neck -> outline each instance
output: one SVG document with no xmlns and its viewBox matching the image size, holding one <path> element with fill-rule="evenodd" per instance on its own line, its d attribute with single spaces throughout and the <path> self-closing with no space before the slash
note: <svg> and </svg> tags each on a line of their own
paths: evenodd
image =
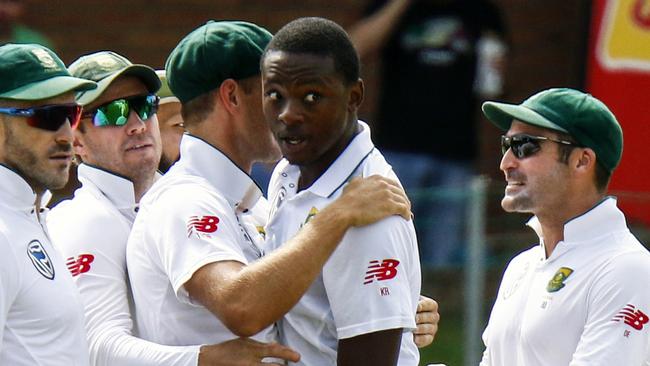
<svg viewBox="0 0 650 366">
<path fill-rule="evenodd" d="M 594 192 L 593 195 L 586 194 L 573 201 L 565 202 L 564 208 L 560 210 L 557 209 L 552 212 L 536 214 L 540 224 L 544 243 L 546 258 L 549 258 L 559 242 L 564 240 L 564 230 L 566 223 L 576 217 L 580 216 L 594 207 L 605 197 L 604 194 Z"/>
<path fill-rule="evenodd" d="M 235 163 L 237 166 L 248 174 L 250 174 L 254 160 L 250 153 L 250 148 L 243 146 L 238 136 L 238 132 L 228 120 L 219 119 L 215 118 L 214 120 L 205 120 L 198 124 L 187 129 L 188 133 L 203 140 L 219 150 Z"/>
<path fill-rule="evenodd" d="M 300 176 L 298 184 L 298 191 L 302 190 L 310 186 L 323 174 L 348 146 L 354 137 L 362 131 L 361 125 L 357 121 L 356 116 L 354 116 L 354 122 L 350 124 L 348 131 L 344 133 L 341 139 L 320 157 L 314 161 L 300 166 Z"/>
<path fill-rule="evenodd" d="M 139 202 L 146 192 L 150 189 L 153 184 L 154 179 L 155 175 L 155 171 L 154 174 L 151 174 L 147 177 L 137 179 L 133 181 L 134 193 L 134 198 L 136 203 L 140 203 Z"/>
</svg>

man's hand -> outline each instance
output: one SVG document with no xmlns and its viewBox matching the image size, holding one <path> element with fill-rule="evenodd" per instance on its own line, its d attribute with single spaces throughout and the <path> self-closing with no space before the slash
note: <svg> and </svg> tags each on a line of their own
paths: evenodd
<svg viewBox="0 0 650 366">
<path fill-rule="evenodd" d="M 280 366 L 286 364 L 282 360 L 296 362 L 300 360 L 300 355 L 296 352 L 289 348 L 276 343 L 263 343 L 247 338 L 239 338 L 219 344 L 204 346 L 201 347 L 199 355 L 198 366 L 227 366 L 272 365 Z M 275 361 L 280 363 L 262 363 L 262 360 L 268 357 L 279 359 Z"/>
<path fill-rule="evenodd" d="M 411 220 L 411 207 L 410 202 L 401 186 L 395 181 L 378 175 L 374 175 L 366 178 L 355 178 L 350 181 L 343 190 L 342 195 L 329 206 L 335 209 L 347 218 L 350 226 L 362 226 L 371 224 L 392 215 L 399 215 L 408 220 Z"/>
<path fill-rule="evenodd" d="M 421 295 L 418 303 L 416 317 L 416 323 L 417 327 L 414 333 L 414 340 L 417 346 L 420 348 L 426 347 L 432 343 L 438 330 L 438 325 L 440 318 L 438 311 L 438 305 L 436 301 L 430 298 Z"/>
</svg>

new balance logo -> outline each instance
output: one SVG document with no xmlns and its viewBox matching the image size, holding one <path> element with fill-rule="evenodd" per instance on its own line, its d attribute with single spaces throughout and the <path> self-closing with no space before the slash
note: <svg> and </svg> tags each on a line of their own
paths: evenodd
<svg viewBox="0 0 650 366">
<path fill-rule="evenodd" d="M 636 309 L 634 305 L 628 304 L 611 320 L 619 322 L 622 321 L 636 330 L 642 330 L 645 324 L 649 322 L 648 316 L 639 309 Z"/>
<path fill-rule="evenodd" d="M 220 220 L 217 216 L 191 216 L 188 222 L 187 227 L 188 236 L 189 238 L 192 234 L 196 234 L 198 238 L 202 234 L 209 234 L 215 232 L 218 228 L 217 224 L 218 224 Z"/>
<path fill-rule="evenodd" d="M 393 278 L 397 275 L 397 268 L 400 262 L 394 259 L 385 259 L 382 261 L 376 260 L 370 261 L 366 275 L 364 279 L 364 284 L 368 284 L 376 280 L 381 281 L 389 280 Z"/>
<path fill-rule="evenodd" d="M 94 256 L 91 254 L 82 254 L 76 257 L 71 257 L 67 258 L 66 264 L 68 269 L 73 277 L 80 275 L 80 274 L 88 272 L 91 268 L 91 264 L 94 260 Z"/>
</svg>

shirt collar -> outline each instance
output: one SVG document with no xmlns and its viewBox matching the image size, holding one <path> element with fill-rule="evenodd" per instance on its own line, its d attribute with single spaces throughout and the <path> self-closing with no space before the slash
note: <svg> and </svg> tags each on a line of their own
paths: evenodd
<svg viewBox="0 0 650 366">
<path fill-rule="evenodd" d="M 319 196 L 328 198 L 350 179 L 366 157 L 373 151 L 374 145 L 371 140 L 371 134 L 369 126 L 362 121 L 358 122 L 362 129 L 351 141 L 345 149 L 328 168 L 307 190 Z M 285 171 L 290 178 L 297 181 L 299 177 L 299 167 L 288 164 Z"/>
<path fill-rule="evenodd" d="M 16 208 L 22 211 L 31 212 L 34 208 L 37 195 L 23 177 L 11 169 L 4 165 L 0 164 L 0 180 L 3 186 L 0 190 L 0 201 L 9 207 Z M 41 204 L 44 205 L 47 201 L 43 196 Z"/>
<path fill-rule="evenodd" d="M 195 136 L 186 133 L 182 136 L 180 148 L 180 154 L 181 158 L 179 162 L 184 169 L 189 172 L 204 178 L 220 192 L 229 202 L 232 205 L 243 211 L 254 206 L 262 195 L 262 191 L 249 175 L 236 165 L 232 160 L 219 150 L 205 141 Z"/>
<path fill-rule="evenodd" d="M 78 166 L 78 177 L 80 182 L 84 185 L 91 184 L 97 187 L 102 194 L 118 209 L 133 209 L 138 206 L 135 200 L 134 184 L 128 179 L 119 175 L 88 164 L 83 163 Z"/>
<path fill-rule="evenodd" d="M 570 243 L 584 242 L 615 231 L 627 229 L 625 217 L 616 204 L 616 198 L 612 196 L 608 196 L 586 212 L 568 221 L 564 226 L 564 238 L 563 242 Z M 541 225 L 537 217 L 535 216 L 528 221 L 527 225 L 533 229 L 540 239 L 540 244 L 543 240 Z"/>
</svg>

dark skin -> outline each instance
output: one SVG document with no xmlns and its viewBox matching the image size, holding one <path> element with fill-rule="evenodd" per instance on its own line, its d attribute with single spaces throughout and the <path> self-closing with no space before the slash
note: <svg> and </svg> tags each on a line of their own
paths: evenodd
<svg viewBox="0 0 650 366">
<path fill-rule="evenodd" d="M 271 51 L 265 57 L 262 64 L 263 104 L 265 116 L 285 158 L 300 168 L 299 190 L 307 188 L 321 176 L 343 151 L 361 128 L 357 121 L 357 111 L 363 99 L 364 90 L 362 81 L 346 82 L 341 74 L 336 71 L 333 59 L 329 56 Z M 402 332 L 402 328 L 369 333 L 338 341 L 338 365 L 371 366 L 396 365 L 399 354 Z"/>
<path fill-rule="evenodd" d="M 357 120 L 357 111 L 363 99 L 364 90 L 362 81 L 346 82 L 340 74 L 335 71 L 333 58 L 306 54 L 290 54 L 278 51 L 272 51 L 265 57 L 263 76 L 264 93 L 263 102 L 266 118 L 285 158 L 293 164 L 299 165 L 301 173 L 299 184 L 300 190 L 308 187 L 320 177 L 347 146 L 360 129 Z"/>
</svg>

